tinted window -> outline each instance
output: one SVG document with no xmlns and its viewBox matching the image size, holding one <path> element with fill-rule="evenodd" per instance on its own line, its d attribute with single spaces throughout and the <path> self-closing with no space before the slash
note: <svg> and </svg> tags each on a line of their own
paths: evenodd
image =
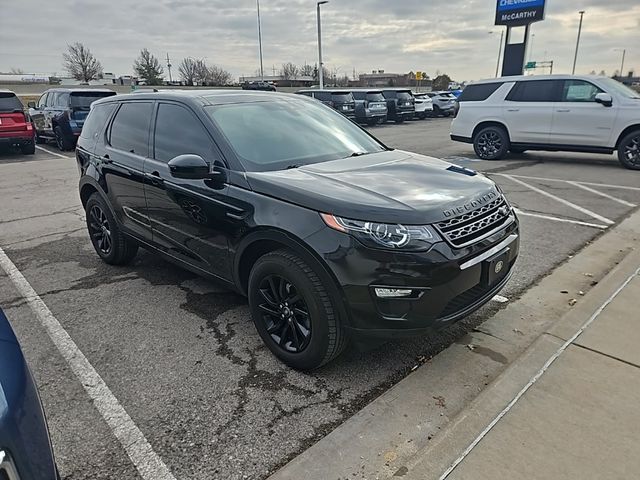
<svg viewBox="0 0 640 480">
<path fill-rule="evenodd" d="M 383 91 L 383 95 L 385 98 L 386 99 L 394 99 L 395 97 L 395 92 L 391 91 Z"/>
<path fill-rule="evenodd" d="M 159 104 L 155 128 L 154 152 L 154 159 L 167 162 L 177 156 L 190 153 L 199 155 L 206 160 L 212 161 L 212 146 L 210 137 L 202 123 L 194 114 L 184 107 L 173 104 Z"/>
<path fill-rule="evenodd" d="M 110 103 L 108 104 L 103 104 L 97 105 L 93 108 L 91 110 L 81 130 L 81 137 L 86 138 L 93 138 L 96 134 L 104 131 L 105 124 L 108 120 L 116 105 L 115 103 Z"/>
<path fill-rule="evenodd" d="M 0 112 L 12 112 L 15 110 L 23 111 L 23 106 L 21 102 L 16 95 L 12 93 L 0 92 Z"/>
<path fill-rule="evenodd" d="M 406 101 L 407 100 L 411 100 L 413 97 L 411 93 L 407 92 L 397 92 L 397 97 L 398 99 Z"/>
<path fill-rule="evenodd" d="M 148 156 L 148 147 L 149 127 L 152 108 L 152 103 L 131 102 L 122 104 L 116 115 L 111 127 L 109 143 L 115 148 L 142 156 Z"/>
<path fill-rule="evenodd" d="M 75 108 L 89 108 L 91 104 L 98 99 L 106 97 L 115 95 L 115 92 L 75 92 L 71 94 L 71 106 Z"/>
<path fill-rule="evenodd" d="M 295 165 L 301 165 L 321 162 L 349 157 L 354 153 L 370 153 L 383 151 L 384 147 L 364 131 L 342 115 L 318 103 L 287 99 L 278 101 L 233 104 L 205 107 L 206 111 L 217 125 L 248 171 L 266 171 L 279 170 Z"/>
<path fill-rule="evenodd" d="M 354 100 L 352 95 L 349 91 L 349 93 L 338 92 L 340 93 L 332 93 L 332 101 L 339 102 L 353 102 Z"/>
<path fill-rule="evenodd" d="M 562 102 L 595 102 L 595 96 L 599 93 L 603 93 L 602 90 L 591 83 L 581 80 L 568 80 L 564 82 L 562 98 Z"/>
<path fill-rule="evenodd" d="M 483 101 L 490 97 L 503 83 L 486 83 L 484 84 L 475 84 L 467 86 L 462 92 L 460 96 L 458 97 L 458 101 Z"/>
<path fill-rule="evenodd" d="M 363 91 L 353 91 L 352 94 L 355 100 L 363 100 L 367 98 L 367 93 Z"/>
<path fill-rule="evenodd" d="M 530 102 L 550 102 L 557 101 L 558 97 L 558 87 L 560 82 L 555 80 L 537 80 L 533 81 L 529 81 L 517 82 L 505 99 L 509 101 Z"/>
<path fill-rule="evenodd" d="M 385 100 L 384 96 L 380 93 L 367 93 L 366 98 L 369 102 L 384 102 Z"/>
</svg>

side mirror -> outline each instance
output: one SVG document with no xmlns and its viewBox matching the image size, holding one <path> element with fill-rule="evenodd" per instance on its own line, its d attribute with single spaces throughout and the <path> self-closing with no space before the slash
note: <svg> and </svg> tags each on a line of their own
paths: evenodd
<svg viewBox="0 0 640 480">
<path fill-rule="evenodd" d="M 613 103 L 613 100 L 611 95 L 607 93 L 598 93 L 595 97 L 595 102 L 599 103 L 606 107 L 611 107 Z"/>
<path fill-rule="evenodd" d="M 207 179 L 211 178 L 210 170 L 210 166 L 201 156 L 193 154 L 183 154 L 176 157 L 169 161 L 168 165 L 172 176 L 176 178 L 185 179 L 191 179 L 195 180 L 202 179 Z"/>
<path fill-rule="evenodd" d="M 36 102 L 34 101 L 29 101 L 28 104 L 28 108 L 36 109 Z"/>
</svg>

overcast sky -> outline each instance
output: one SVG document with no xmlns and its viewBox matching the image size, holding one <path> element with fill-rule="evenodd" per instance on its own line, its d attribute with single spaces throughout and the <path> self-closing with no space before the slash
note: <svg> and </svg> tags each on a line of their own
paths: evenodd
<svg viewBox="0 0 640 480">
<path fill-rule="evenodd" d="M 68 42 L 84 42 L 102 63 L 104 70 L 119 75 L 132 73 L 132 62 L 144 46 L 163 59 L 168 51 L 175 67 L 184 56 L 198 57 L 222 66 L 234 75 L 253 75 L 258 67 L 256 0 L 0 0 L 0 72 L 15 67 L 30 73 L 62 73 L 61 54 Z M 494 76 L 501 27 L 494 27 L 495 0 L 332 0 L 322 7 L 324 65 L 340 74 L 365 73 L 377 68 L 390 72 L 425 71 L 432 76 L 438 71 L 447 73 L 459 81 Z M 627 49 L 625 70 L 640 69 L 640 2 L 636 0 L 547 0 L 546 20 L 533 25 L 533 60 L 554 59 L 556 73 L 571 72 L 580 9 L 586 10 L 577 73 L 605 70 L 608 75 L 619 69 L 623 48 Z M 314 63 L 317 57 L 315 0 L 261 0 L 261 9 L 265 74 L 270 74 L 273 66 L 278 70 L 283 62 Z"/>
</svg>

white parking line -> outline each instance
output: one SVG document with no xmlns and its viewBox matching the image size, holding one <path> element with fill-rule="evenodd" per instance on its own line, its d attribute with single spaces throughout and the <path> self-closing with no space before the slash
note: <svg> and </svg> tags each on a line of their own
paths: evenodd
<svg viewBox="0 0 640 480">
<path fill-rule="evenodd" d="M 543 190 L 507 174 L 496 174 L 504 177 L 529 189 L 563 204 L 594 218 L 606 224 L 611 225 L 615 223 L 615 222 L 607 218 L 589 210 Z"/>
<path fill-rule="evenodd" d="M 558 349 L 545 363 L 540 369 L 503 409 L 480 433 L 462 453 L 447 469 L 439 478 L 439 480 L 445 480 L 456 468 L 482 440 L 501 419 L 505 416 L 522 397 L 544 374 L 549 368 L 564 352 L 589 326 L 602 312 L 635 277 L 640 275 L 640 267 L 635 272 L 626 279 L 612 294 L 604 303 L 600 305 L 585 323 L 580 327 L 576 333 L 563 344 Z"/>
<path fill-rule="evenodd" d="M 515 174 L 510 174 L 511 178 L 512 177 L 535 180 L 568 183 L 574 182 L 583 185 L 587 185 L 605 188 L 612 188 L 632 190 L 636 191 L 640 191 L 640 187 L 636 187 L 623 185 L 608 184 L 604 184 L 595 182 L 581 181 L 573 181 L 555 178 L 548 178 L 542 177 L 521 175 Z M 487 173 L 491 176 L 491 171 Z M 496 173 L 497 176 L 501 174 Z"/>
<path fill-rule="evenodd" d="M 526 216 L 548 220 L 561 222 L 568 223 L 590 227 L 601 229 L 607 229 L 608 225 L 604 225 L 564 218 L 548 215 L 535 213 L 521 210 L 517 208 L 513 208 L 519 216 Z"/>
<path fill-rule="evenodd" d="M 70 159 L 74 158 L 75 157 L 69 156 L 67 156 L 50 150 L 37 145 L 36 144 L 35 148 L 42 151 L 47 153 L 61 158 Z"/>
<path fill-rule="evenodd" d="M 8 257 L 2 248 L 0 248 L 0 265 L 19 292 L 24 298 L 46 331 L 54 344 L 80 382 L 107 424 L 126 452 L 142 478 L 146 480 L 176 480 L 168 468 L 156 453 L 125 410 L 97 372 L 22 274 Z"/>
<path fill-rule="evenodd" d="M 565 182 L 572 185 L 595 194 L 611 200 L 626 206 L 633 207 L 638 206 L 635 204 L 600 191 L 596 190 L 592 188 L 574 181 L 569 181 Z"/>
</svg>

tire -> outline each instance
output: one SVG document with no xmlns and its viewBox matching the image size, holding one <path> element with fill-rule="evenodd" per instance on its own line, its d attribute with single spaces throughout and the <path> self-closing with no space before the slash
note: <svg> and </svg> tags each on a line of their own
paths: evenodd
<svg viewBox="0 0 640 480">
<path fill-rule="evenodd" d="M 504 128 L 497 126 L 490 126 L 484 128 L 477 132 L 473 139 L 473 145 L 475 153 L 480 159 L 487 160 L 499 160 L 504 158 L 507 154 L 510 148 L 508 135 Z"/>
<path fill-rule="evenodd" d="M 378 123 L 378 119 L 369 119 L 365 121 L 368 126 L 373 126 L 377 124 Z"/>
<path fill-rule="evenodd" d="M 314 270 L 295 254 L 286 250 L 278 250 L 261 256 L 253 267 L 249 277 L 248 295 L 253 321 L 261 338 L 274 355 L 287 365 L 295 369 L 306 371 L 316 369 L 336 358 L 345 348 L 347 339 L 345 331 L 342 326 L 334 300 Z"/>
<path fill-rule="evenodd" d="M 640 130 L 636 130 L 625 136 L 620 142 L 618 146 L 618 158 L 621 165 L 628 169 L 635 170 L 640 170 Z"/>
<path fill-rule="evenodd" d="M 125 237 L 105 201 L 99 193 L 95 192 L 89 198 L 85 207 L 87 227 L 91 242 L 98 255 L 105 263 L 113 265 L 124 265 L 130 263 L 135 256 L 138 250 L 138 245 Z"/>
<path fill-rule="evenodd" d="M 404 118 L 401 116 L 397 116 L 394 120 L 396 124 L 400 124 L 404 123 Z"/>
<path fill-rule="evenodd" d="M 432 112 L 433 117 L 438 117 L 443 114 L 439 106 L 438 105 L 434 105 L 433 108 L 433 114 Z"/>
<path fill-rule="evenodd" d="M 22 154 L 27 155 L 31 155 L 35 154 L 35 144 L 36 143 L 32 142 L 30 144 L 21 146 L 21 150 Z"/>
<path fill-rule="evenodd" d="M 65 135 L 61 127 L 57 125 L 54 130 L 55 137 L 56 143 L 60 151 L 67 151 L 73 149 L 73 145 Z"/>
</svg>

